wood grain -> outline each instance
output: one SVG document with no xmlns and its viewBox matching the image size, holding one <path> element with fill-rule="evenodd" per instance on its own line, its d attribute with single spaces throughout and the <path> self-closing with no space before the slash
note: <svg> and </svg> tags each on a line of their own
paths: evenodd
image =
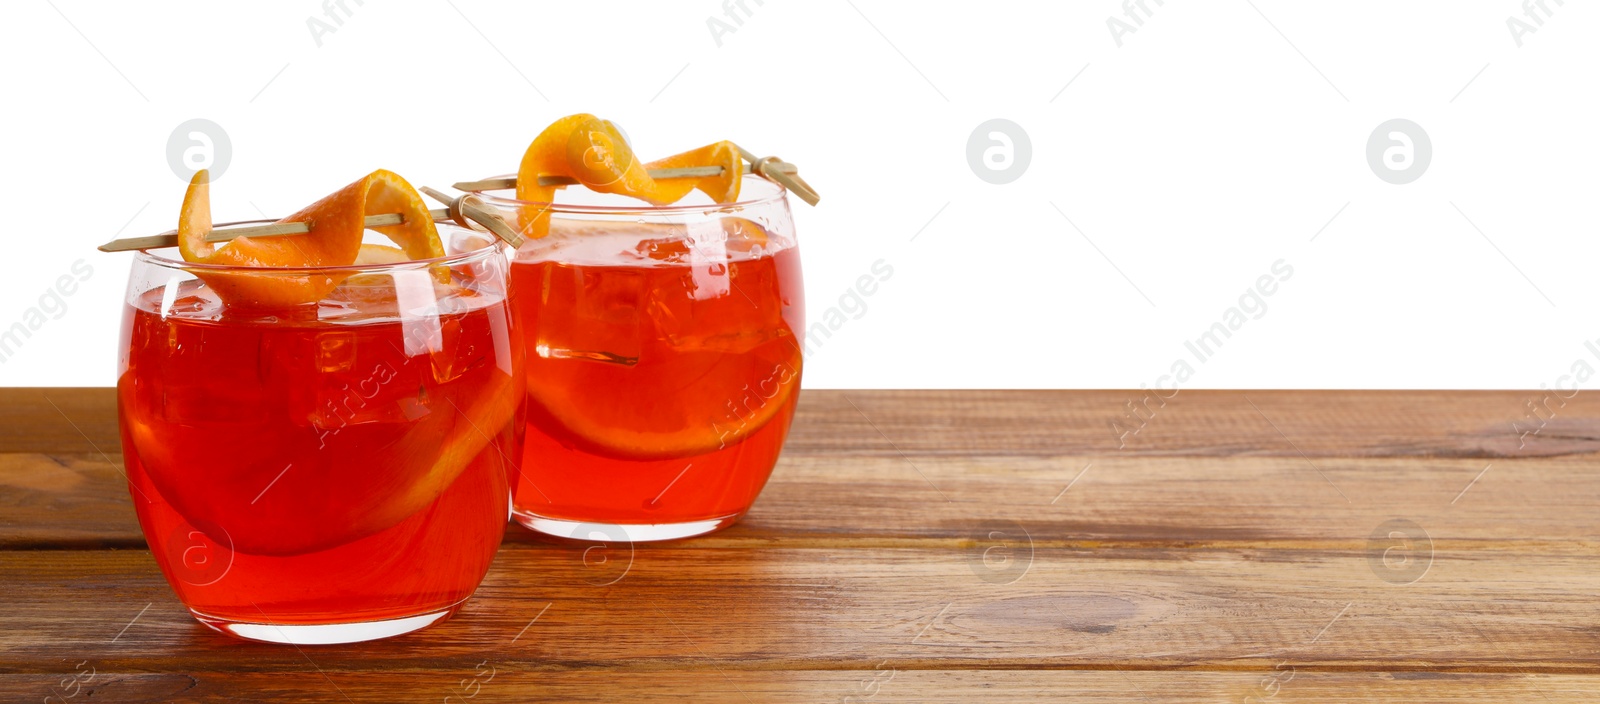
<svg viewBox="0 0 1600 704">
<path fill-rule="evenodd" d="M 467 669 L 486 657 L 524 669 L 860 669 L 882 662 L 904 669 L 999 668 L 1260 670 L 1285 660 L 1305 669 L 1590 674 L 1600 672 L 1600 606 L 1593 592 L 1595 561 L 1589 552 L 1513 554 L 1419 550 L 1409 558 L 1429 563 L 1414 584 L 1386 582 L 1362 552 L 1227 550 L 1075 550 L 1035 548 L 1003 539 L 954 550 L 838 548 L 834 549 L 699 550 L 612 546 L 601 555 L 577 547 L 511 546 L 504 549 L 480 591 L 456 620 L 381 644 L 318 647 L 306 652 L 324 672 L 416 668 Z M 112 670 L 163 670 L 175 667 L 270 671 L 305 667 L 305 655 L 295 649 L 241 643 L 203 629 L 175 600 L 147 553 L 139 551 L 35 551 L 0 553 L 0 570 L 8 575 L 7 608 L 0 619 L 0 672 L 35 672 L 86 658 Z"/>
<path fill-rule="evenodd" d="M 1124 454 L 1128 455 L 1241 456 L 1512 458 L 1595 453 L 1600 450 L 1600 395 L 1579 394 L 1568 400 L 1541 391 L 1183 391 L 1163 403 L 1139 391 L 1027 391 L 805 390 L 785 452 L 796 455 L 845 453 L 926 456 Z M 0 452 L 85 453 L 103 451 L 114 458 L 119 447 L 113 389 L 5 389 L 0 409 Z M 1127 403 L 1136 402 L 1143 425 L 1128 417 Z M 1140 431 L 1122 438 L 1111 423 Z"/>
<path fill-rule="evenodd" d="M 0 446 L 0 453 L 21 452 L 48 453 L 85 453 L 102 454 L 120 463 L 120 438 L 117 425 L 115 389 L 105 388 L 0 388 Z"/>
<path fill-rule="evenodd" d="M 590 552 L 545 542 L 515 526 L 480 592 L 454 620 L 422 632 L 378 643 L 296 649 L 240 642 L 205 630 L 179 606 L 143 545 L 122 474 L 113 395 L 109 389 L 9 389 L 0 397 L 0 700 L 424 701 L 536 701 L 695 700 L 964 701 L 980 698 L 1075 701 L 1597 701 L 1600 690 L 1600 396 L 1561 398 L 1539 392 L 1186 392 L 1128 413 L 1139 392 L 806 391 L 783 460 L 744 523 L 707 538 Z M 77 697 L 62 697 L 62 681 L 79 662 L 99 674 Z M 1426 532 L 1403 546 L 1383 539 L 1397 518 Z"/>
<path fill-rule="evenodd" d="M 1514 460 L 1383 458 L 1317 459 L 1313 465 L 1297 457 L 1135 457 L 1088 455 L 1057 457 L 932 457 L 834 456 L 786 454 L 746 521 L 728 531 L 677 546 L 689 547 L 911 546 L 969 540 L 998 525 L 1021 526 L 1038 544 L 1065 547 L 1288 547 L 1360 549 L 1380 523 L 1399 517 L 1419 523 L 1440 546 L 1526 551 L 1542 544 L 1597 546 L 1596 521 L 1579 519 L 1600 504 L 1600 467 L 1586 458 L 1563 456 Z M 120 467 L 94 454 L 0 453 L 0 550 L 144 546 Z M 538 543 L 534 534 L 513 526 L 508 541 Z"/>
<path fill-rule="evenodd" d="M 1113 392 L 806 392 L 802 398 L 794 432 L 770 484 L 743 525 L 693 544 L 702 547 L 846 545 L 911 545 L 920 540 L 963 541 L 997 521 L 1014 521 L 1042 544 L 1065 546 L 1273 546 L 1286 540 L 1317 548 L 1356 548 L 1384 521 L 1398 517 L 1416 521 L 1437 541 L 1528 549 L 1523 543 L 1593 544 L 1600 536 L 1583 511 L 1600 505 L 1600 466 L 1586 454 L 1600 435 L 1600 399 L 1579 395 L 1547 422 L 1521 449 L 1507 414 L 1535 394 L 1507 392 L 1317 392 L 1312 403 L 1285 392 L 1184 392 L 1122 450 L 1087 426 L 1117 395 Z M 4 405 L 10 415 L 51 430 L 0 436 L 0 499 L 9 509 L 0 517 L 0 548 L 133 547 L 143 545 L 121 473 L 112 402 L 106 390 L 9 390 L 22 400 Z M 509 540 L 531 543 L 531 534 L 512 529 Z"/>
<path fill-rule="evenodd" d="M 1470 701 L 1509 702 L 1591 703 L 1600 698 L 1600 682 L 1588 676 L 1398 672 L 1325 672 L 1283 669 L 1248 672 L 1054 671 L 1023 670 L 955 671 L 893 669 L 749 671 L 668 670 L 647 672 L 562 672 L 521 670 L 487 661 L 461 670 L 416 669 L 403 674 L 322 672 L 307 667 L 299 671 L 264 673 L 189 670 L 182 673 L 132 673 L 101 670 L 80 690 L 86 694 L 63 701 L 149 703 L 175 700 L 245 702 L 292 701 L 416 701 L 484 704 L 538 702 L 696 701 L 714 704 L 777 701 L 819 701 L 868 704 L 893 704 L 898 702 L 1059 701 L 1092 704 L 1163 701 L 1181 704 L 1285 704 L 1353 701 L 1414 704 L 1459 704 Z M 58 675 L 0 675 L 0 699 L 34 702 L 59 690 L 59 678 L 74 673 L 70 665 Z"/>
</svg>

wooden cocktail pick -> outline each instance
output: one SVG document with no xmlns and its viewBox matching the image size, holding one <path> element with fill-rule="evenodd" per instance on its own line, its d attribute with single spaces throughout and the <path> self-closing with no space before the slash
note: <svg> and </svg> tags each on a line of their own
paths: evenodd
<svg viewBox="0 0 1600 704">
<path fill-rule="evenodd" d="M 815 189 L 798 176 L 799 167 L 774 156 L 760 158 L 738 146 L 742 158 L 747 162 L 743 168 L 743 173 L 754 173 L 782 185 L 802 200 L 814 206 L 821 200 Z M 722 174 L 723 166 L 711 166 L 652 169 L 647 172 L 653 179 L 700 178 Z M 517 181 L 516 176 L 454 183 L 453 187 L 459 190 L 473 192 L 516 188 Z M 559 186 L 578 185 L 579 181 L 570 177 L 546 175 L 541 175 L 538 183 L 542 186 Z"/>
<path fill-rule="evenodd" d="M 522 234 L 508 224 L 501 215 L 482 201 L 481 197 L 471 193 L 452 198 L 448 195 L 425 185 L 418 190 L 432 198 L 446 204 L 448 217 L 459 225 L 471 229 L 482 230 L 486 229 L 514 248 L 520 247 L 524 241 Z"/>
<path fill-rule="evenodd" d="M 759 158 L 741 146 L 736 145 L 743 159 L 749 163 L 749 169 L 770 180 L 779 183 L 810 205 L 816 206 L 820 200 L 819 194 L 799 176 L 797 168 L 775 156 L 771 156 Z"/>
<path fill-rule="evenodd" d="M 429 216 L 436 221 L 452 221 L 464 227 L 492 233 L 515 248 L 524 240 L 517 231 L 506 223 L 500 215 L 470 194 L 452 199 L 428 187 L 421 190 L 445 203 L 447 208 L 429 210 Z M 309 226 L 302 222 L 275 222 L 268 220 L 248 220 L 216 224 L 206 236 L 207 242 L 225 242 L 238 237 L 270 237 L 309 233 Z M 178 246 L 176 230 L 170 230 L 159 234 L 114 240 L 97 248 L 104 252 L 118 252 Z M 401 213 L 387 213 L 366 216 L 364 226 L 368 228 L 402 224 L 405 219 Z"/>
</svg>

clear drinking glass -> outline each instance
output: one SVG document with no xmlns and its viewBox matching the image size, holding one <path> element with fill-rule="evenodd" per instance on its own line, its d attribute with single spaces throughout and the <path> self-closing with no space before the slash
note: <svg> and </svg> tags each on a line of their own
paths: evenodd
<svg viewBox="0 0 1600 704">
<path fill-rule="evenodd" d="M 296 643 L 355 642 L 405 633 L 448 618 L 475 591 L 497 551 L 509 511 L 508 477 L 522 425 L 523 347 L 508 310 L 506 249 L 467 229 L 439 225 L 447 256 L 434 260 L 334 268 L 245 268 L 185 263 L 173 249 L 136 253 L 126 297 L 119 358 L 119 419 L 130 492 L 151 551 L 177 596 L 204 625 L 244 639 Z M 230 277 L 267 277 L 276 284 L 334 287 L 315 304 L 259 310 L 224 304 L 212 288 Z"/>
<path fill-rule="evenodd" d="M 800 261 L 785 190 L 761 177 L 745 176 L 739 202 L 718 205 L 697 192 L 681 203 L 660 208 L 629 198 L 574 188 L 562 190 L 555 203 L 530 203 L 482 192 L 486 202 L 530 232 L 537 214 L 548 213 L 548 235 L 527 241 L 512 258 L 513 307 L 528 353 L 526 437 L 519 475 L 513 482 L 514 518 L 533 530 L 565 538 L 636 541 L 665 540 L 706 533 L 735 523 L 750 507 L 768 479 L 786 437 L 798 398 L 802 368 L 804 316 Z"/>
</svg>

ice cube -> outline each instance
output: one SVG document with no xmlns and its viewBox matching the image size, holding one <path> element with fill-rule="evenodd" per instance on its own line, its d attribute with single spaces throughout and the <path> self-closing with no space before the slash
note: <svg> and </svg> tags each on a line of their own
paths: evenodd
<svg viewBox="0 0 1600 704">
<path fill-rule="evenodd" d="M 571 359 L 578 358 L 625 364 L 635 364 L 641 352 L 641 310 L 647 301 L 647 271 L 612 268 L 600 270 L 546 264 L 551 301 L 573 300 L 573 305 L 548 305 L 540 308 L 534 353 L 543 357 Z"/>
<path fill-rule="evenodd" d="M 402 423 L 426 414 L 426 408 L 418 408 L 417 397 L 421 383 L 412 367 L 397 366 L 388 354 L 363 355 L 347 373 L 320 375 L 310 384 L 317 391 L 309 416 L 310 423 L 325 440 L 353 426 L 376 423 Z"/>
<path fill-rule="evenodd" d="M 459 314 L 439 319 L 439 347 L 435 350 L 430 350 L 428 355 L 433 381 L 438 384 L 444 384 L 454 380 L 474 367 L 487 361 L 483 358 L 486 351 L 478 349 L 467 338 L 462 329 L 467 322 Z"/>
<path fill-rule="evenodd" d="M 356 342 L 353 332 L 338 331 L 318 334 L 316 346 L 316 363 L 318 371 L 325 373 L 336 373 L 349 371 L 356 359 Z"/>
<path fill-rule="evenodd" d="M 696 300 L 706 300 L 720 298 L 731 293 L 728 268 L 727 236 L 719 220 L 688 224 L 689 235 L 687 241 L 690 248 L 689 260 L 692 280 L 691 295 Z"/>
</svg>

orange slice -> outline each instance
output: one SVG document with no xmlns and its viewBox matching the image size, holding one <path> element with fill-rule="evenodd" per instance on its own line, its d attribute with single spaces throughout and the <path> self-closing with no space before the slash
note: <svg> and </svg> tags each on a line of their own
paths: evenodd
<svg viewBox="0 0 1600 704">
<path fill-rule="evenodd" d="M 559 373 L 541 374 L 541 360 L 531 363 L 527 382 L 530 422 L 545 428 L 560 428 L 563 441 L 604 456 L 641 460 L 660 460 L 702 454 L 730 447 L 774 420 L 798 390 L 803 359 L 792 340 L 775 340 L 739 355 L 716 349 L 672 350 L 672 374 L 654 370 L 634 374 L 607 363 L 567 365 Z M 595 389 L 609 389 L 614 393 L 597 397 Z"/>
<path fill-rule="evenodd" d="M 399 246 L 406 259 L 424 259 L 444 256 L 443 248 L 426 204 L 411 185 L 395 173 L 379 169 L 278 222 L 305 222 L 311 230 L 306 234 L 259 238 L 239 237 L 218 248 L 204 239 L 211 230 L 208 171 L 201 170 L 193 177 L 185 197 L 178 228 L 179 249 L 186 261 L 239 267 L 274 268 L 331 267 L 353 265 L 363 253 L 364 219 L 369 215 L 400 212 L 405 218 L 401 224 L 374 228 Z M 341 283 L 346 275 L 335 274 L 270 272 L 216 272 L 200 270 L 195 272 L 229 305 L 249 307 L 284 307 L 316 302 Z"/>
<path fill-rule="evenodd" d="M 798 391 L 803 360 L 799 341 L 775 306 L 752 307 L 742 300 L 730 307 L 699 309 L 703 318 L 691 322 L 666 299 L 684 296 L 681 288 L 660 285 L 675 276 L 685 276 L 701 257 L 721 258 L 725 252 L 766 245 L 769 235 L 757 222 L 732 216 L 721 220 L 724 242 L 712 242 L 716 232 L 707 233 L 701 242 L 691 243 L 686 229 L 597 222 L 570 234 L 576 238 L 620 228 L 661 229 L 665 237 L 639 241 L 637 253 L 683 268 L 649 268 L 659 276 L 641 288 L 658 292 L 636 302 L 637 316 L 595 316 L 581 312 L 585 298 L 596 294 L 554 262 L 541 262 L 535 280 L 548 304 L 528 337 L 528 412 L 534 425 L 553 430 L 560 441 L 603 456 L 642 460 L 660 460 L 711 452 L 730 447 L 774 420 Z M 633 359 L 620 364 L 591 350 L 628 350 Z M 581 335 L 565 335 L 565 331 L 582 325 Z"/>
<path fill-rule="evenodd" d="M 304 426 L 203 423 L 198 427 L 172 428 L 152 422 L 145 412 L 131 417 L 127 436 L 137 448 L 145 471 L 163 497 L 186 519 L 238 553 L 261 555 L 297 555 L 328 549 L 379 533 L 415 515 L 441 496 L 473 462 L 490 462 L 501 472 L 505 449 L 485 450 L 496 436 L 509 440 L 507 428 L 521 429 L 518 408 L 524 396 L 518 374 L 486 373 L 471 395 L 459 388 L 431 387 L 429 393 L 444 394 L 438 408 L 407 423 L 354 423 L 326 436 L 308 438 Z M 297 457 L 289 471 L 259 458 L 229 456 L 225 447 L 269 446 Z M 150 403 L 136 395 L 129 382 L 122 385 L 122 403 Z M 197 481 L 191 473 L 195 467 L 228 468 Z M 365 452 L 358 462 L 336 462 L 329 457 L 349 457 L 357 446 Z M 173 442 L 214 432 L 210 442 Z M 337 452 L 320 452 L 321 443 L 339 447 Z M 257 488 L 273 482 L 270 493 Z M 216 437 L 228 438 L 232 442 L 217 444 Z"/>
</svg>

